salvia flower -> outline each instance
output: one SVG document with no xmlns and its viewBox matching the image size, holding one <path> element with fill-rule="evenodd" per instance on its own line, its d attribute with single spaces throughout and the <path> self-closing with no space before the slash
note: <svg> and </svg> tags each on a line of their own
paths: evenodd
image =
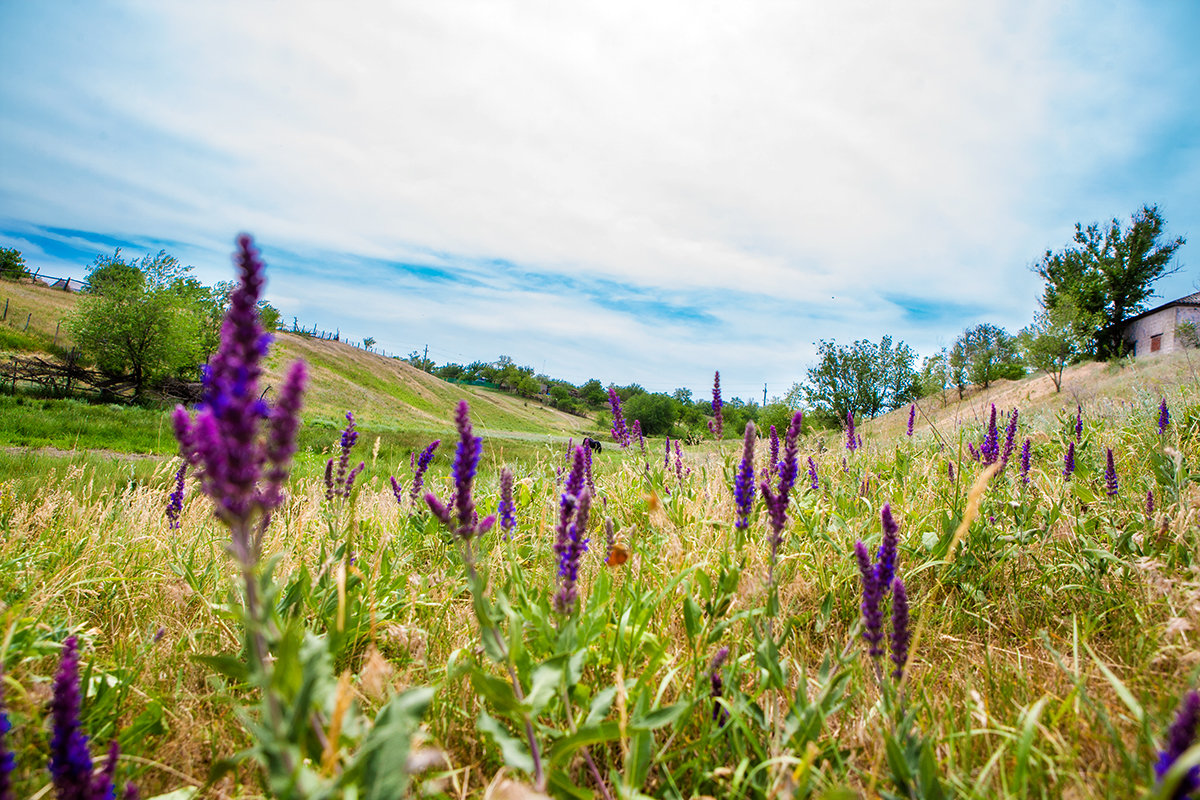
<svg viewBox="0 0 1200 800">
<path fill-rule="evenodd" d="M 217 516 L 231 528 L 231 549 L 244 567 L 257 559 L 257 540 L 252 537 L 252 524 L 257 514 L 265 521 L 272 510 L 282 502 L 282 486 L 289 474 L 306 375 L 302 361 L 292 364 L 272 411 L 260 397 L 258 382 L 270 339 L 259 323 L 257 305 L 264 282 L 264 267 L 249 236 L 240 236 L 235 260 L 239 273 L 239 284 L 230 295 L 229 308 L 222 326 L 220 345 L 204 371 L 204 399 L 193 420 L 182 406 L 176 407 L 172 422 L 185 460 L 196 466 L 201 490 L 213 500 Z M 260 438 L 260 429 L 265 420 L 265 436 Z"/>
<path fill-rule="evenodd" d="M 891 585 L 893 594 L 892 616 L 891 658 L 895 668 L 892 674 L 895 679 L 899 680 L 903 678 L 903 673 L 908 657 L 910 639 L 909 620 L 909 607 L 906 589 L 901 578 L 895 577 Z"/>
<path fill-rule="evenodd" d="M 1106 468 L 1105 472 L 1106 490 L 1107 495 L 1111 497 L 1116 496 L 1119 491 L 1119 483 L 1114 461 L 1113 453 L 1111 448 L 1106 448 L 1107 452 Z"/>
<path fill-rule="evenodd" d="M 424 477 L 432 461 L 435 451 L 440 445 L 440 439 L 432 442 L 424 448 L 412 463 L 414 472 L 409 495 L 410 502 L 415 505 L 423 487 Z"/>
<path fill-rule="evenodd" d="M 184 460 L 175 474 L 173 490 L 169 496 L 165 514 L 168 520 L 170 529 L 174 530 L 180 527 L 180 518 L 183 507 L 184 491 L 184 483 L 188 461 Z"/>
<path fill-rule="evenodd" d="M 896 572 L 898 549 L 898 537 L 899 527 L 892 515 L 890 504 L 885 504 L 881 510 L 881 521 L 883 532 L 882 540 L 876 555 L 876 582 L 884 593 L 891 585 Z"/>
<path fill-rule="evenodd" d="M 365 467 L 365 462 L 361 462 L 347 474 L 342 491 L 342 498 L 349 498 L 355 481 L 357 477 Z"/>
<path fill-rule="evenodd" d="M 498 511 L 500 522 L 500 526 L 506 540 L 516 527 L 515 508 L 513 497 L 513 472 L 506 466 L 501 469 L 500 482 L 500 499 Z"/>
<path fill-rule="evenodd" d="M 749 527 L 749 516 L 752 509 L 755 497 L 755 488 L 754 455 L 756 440 L 756 430 L 753 421 L 748 421 L 745 428 L 742 459 L 735 477 L 734 490 L 734 498 L 737 517 L 735 528 L 743 530 Z"/>
<path fill-rule="evenodd" d="M 664 454 L 664 462 L 663 464 L 664 470 L 669 468 L 671 452 L 671 441 L 669 436 L 665 437 Z"/>
<path fill-rule="evenodd" d="M 882 592 L 878 582 L 876 569 L 872 562 L 866 545 L 860 540 L 855 543 L 855 553 L 862 583 L 862 597 L 861 610 L 864 622 L 864 630 L 862 636 L 868 647 L 868 653 L 873 660 L 882 657 L 883 625 L 883 615 L 881 610 Z"/>
<path fill-rule="evenodd" d="M 482 439 L 474 436 L 469 414 L 469 404 L 463 399 L 457 406 L 455 419 L 459 438 L 451 473 L 454 495 L 450 504 L 443 504 L 433 492 L 427 492 L 424 498 L 432 513 L 463 542 L 468 543 L 474 538 L 485 534 L 495 522 L 495 516 L 491 515 L 482 521 L 478 520 L 472 493 L 474 480 L 482 449 Z"/>
<path fill-rule="evenodd" d="M 12 784 L 12 774 L 15 769 L 15 756 L 9 745 L 8 736 L 12 728 L 7 712 L 7 708 L 4 701 L 4 693 L 3 674 L 0 672 L 0 800 L 15 800 Z"/>
<path fill-rule="evenodd" d="M 915 404 L 910 404 L 909 416 L 908 418 L 906 434 L 909 437 L 913 436 L 916 413 L 916 409 Z"/>
<path fill-rule="evenodd" d="M 980 451 L 975 447 L 973 443 L 969 442 L 968 441 L 967 445 L 968 452 L 972 459 L 976 461 L 979 461 L 981 457 Z"/>
<path fill-rule="evenodd" d="M 1067 450 L 1064 456 L 1064 464 L 1063 473 L 1064 479 L 1070 479 L 1075 469 L 1075 441 L 1069 441 Z"/>
<path fill-rule="evenodd" d="M 1158 422 L 1158 428 L 1160 435 L 1166 434 L 1165 433 L 1170 421 L 1170 416 L 1165 397 L 1163 397 L 1160 404 Z"/>
<path fill-rule="evenodd" d="M 1031 466 L 1031 440 L 1027 437 L 1022 444 L 1021 455 L 1020 476 L 1024 484 L 1029 484 L 1029 473 Z"/>
<path fill-rule="evenodd" d="M 763 478 L 760 487 L 764 501 L 767 507 L 771 531 L 771 545 L 772 563 L 778 547 L 782 540 L 782 533 L 787 523 L 787 508 L 790 494 L 798 473 L 798 441 L 802 419 L 801 414 L 796 413 L 785 437 L 784 452 L 780 464 L 777 487 L 773 488 L 768 478 Z"/>
<path fill-rule="evenodd" d="M 859 448 L 859 440 L 856 434 L 853 413 L 848 410 L 846 420 L 847 424 L 846 449 L 852 452 Z"/>
<path fill-rule="evenodd" d="M 953 483 L 956 481 L 955 469 L 953 461 L 947 461 L 947 467 L 948 478 L 951 483 Z"/>
<path fill-rule="evenodd" d="M 575 612 L 578 593 L 576 585 L 580 558 L 587 551 L 589 540 L 586 536 L 591 500 L 591 494 L 583 484 L 583 447 L 576 450 L 575 464 L 565 486 L 560 506 L 559 522 L 556 528 L 556 538 L 554 549 L 558 557 L 558 569 L 559 587 L 553 601 L 556 612 L 563 616 L 568 616 Z"/>
<path fill-rule="evenodd" d="M 1165 742 L 1155 767 L 1156 777 L 1160 782 L 1177 760 L 1195 743 L 1200 716 L 1200 693 L 1192 689 L 1184 695 L 1175 719 L 1168 729 Z M 1191 768 L 1180 782 L 1173 796 L 1175 798 L 1187 798 L 1200 788 L 1200 766 Z"/>
<path fill-rule="evenodd" d="M 680 442 L 678 439 L 674 441 L 675 455 L 675 468 L 677 479 L 681 484 L 686 474 L 683 462 Z"/>
<path fill-rule="evenodd" d="M 1006 430 L 1004 443 L 1000 457 L 1000 472 L 1004 471 L 1014 448 L 1019 414 L 1018 409 L 1014 408 L 1010 415 Z"/>
<path fill-rule="evenodd" d="M 1145 509 L 1147 516 L 1151 516 L 1154 514 L 1155 506 L 1155 501 L 1154 494 L 1152 489 L 1148 489 L 1145 504 Z"/>
<path fill-rule="evenodd" d="M 808 472 L 810 479 L 810 487 L 814 492 L 818 490 L 819 486 L 818 475 L 818 467 L 813 457 L 809 456 L 807 460 L 808 466 Z"/>
<path fill-rule="evenodd" d="M 775 425 L 770 425 L 770 460 L 768 466 L 768 473 L 773 476 L 777 474 L 779 458 L 780 442 L 778 434 Z"/>
<path fill-rule="evenodd" d="M 712 719 L 723 725 L 727 717 L 727 712 L 723 713 L 719 700 L 723 695 L 723 689 L 724 685 L 721 673 L 723 666 L 729 655 L 729 647 L 723 646 L 717 652 L 710 663 L 709 674 L 711 690 L 710 695 L 713 701 Z"/>
<path fill-rule="evenodd" d="M 71 636 L 64 642 L 59 668 L 55 676 L 51 703 L 52 733 L 50 744 L 49 768 L 56 795 L 61 800 L 90 800 L 93 764 L 88 747 L 88 740 L 80 724 L 81 700 L 79 682 L 79 662 L 76 636 Z"/>
<path fill-rule="evenodd" d="M 325 496 L 326 502 L 331 502 L 338 493 L 334 480 L 334 467 L 335 459 L 329 458 L 326 463 L 324 473 L 324 484 L 326 488 Z"/>
<path fill-rule="evenodd" d="M 615 389 L 610 387 L 608 391 L 610 406 L 613 420 L 612 425 L 611 434 L 613 438 L 622 448 L 626 448 L 630 443 L 630 436 L 626 424 L 622 410 L 620 398 Z"/>
<path fill-rule="evenodd" d="M 715 373 L 712 400 L 712 407 L 714 418 L 708 424 L 710 431 L 720 440 L 723 436 L 723 402 L 721 396 L 719 370 Z"/>
<path fill-rule="evenodd" d="M 996 421 L 997 413 L 995 405 L 991 403 L 990 418 L 988 428 L 983 441 L 979 449 L 980 460 L 983 465 L 987 466 L 996 462 L 999 456 L 999 450 L 998 433 Z"/>
<path fill-rule="evenodd" d="M 1081 441 L 1083 428 L 1082 415 L 1082 409 L 1081 404 L 1077 404 L 1077 416 L 1074 427 L 1075 434 L 1077 443 Z"/>
</svg>

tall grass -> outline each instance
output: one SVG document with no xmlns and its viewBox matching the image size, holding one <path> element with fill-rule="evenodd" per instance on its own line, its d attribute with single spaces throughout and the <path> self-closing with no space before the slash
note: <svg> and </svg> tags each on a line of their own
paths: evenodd
<svg viewBox="0 0 1200 800">
<path fill-rule="evenodd" d="M 545 758 L 548 791 L 557 796 L 927 796 L 992 797 L 1129 796 L 1152 791 L 1157 750 L 1181 695 L 1196 685 L 1195 630 L 1200 621 L 1196 471 L 1200 396 L 1189 386 L 1169 399 L 1172 425 L 1158 435 L 1159 397 L 1086 404 L 1075 474 L 1065 481 L 1061 466 L 1076 410 L 1021 415 L 1019 437 L 1031 436 L 1033 468 L 1025 485 L 1015 462 L 970 493 L 984 468 L 967 457 L 966 443 L 983 439 L 981 424 L 959 428 L 954 439 L 922 433 L 879 442 L 868 432 L 859 451 L 821 450 L 816 439 L 801 441 L 801 464 L 811 455 L 819 466 L 819 489 L 798 480 L 774 571 L 779 606 L 774 611 L 767 518 L 760 499 L 744 535 L 734 532 L 734 448 L 684 451 L 690 474 L 607 449 L 596 459 L 589 549 L 579 565 L 579 609 L 566 617 L 553 609 L 559 566 L 553 549 L 565 455 L 561 445 L 487 443 L 474 493 L 481 517 L 497 511 L 500 466 L 512 468 L 517 527 L 506 541 L 497 530 L 478 538 L 474 555 L 484 581 L 473 587 L 456 543 L 425 510 L 396 502 L 387 476 L 408 480 L 409 454 L 435 436 L 384 433 L 377 454 L 365 428 L 355 457 L 368 463 L 349 504 L 329 504 L 320 475 L 337 430 L 310 425 L 290 494 L 266 533 L 278 613 L 326 641 L 333 666 L 363 708 L 360 727 L 399 689 L 429 685 L 435 692 L 418 737 L 425 768 L 412 793 L 477 797 L 509 780 L 532 786 L 531 747 Z M 133 774 L 147 796 L 191 785 L 220 797 L 258 796 L 264 789 L 253 765 L 226 760 L 255 744 L 239 714 L 256 696 L 231 666 L 242 658 L 236 587 L 222 529 L 190 483 L 178 531 L 163 516 L 176 461 L 64 461 L 33 455 L 6 457 L 0 475 L 2 657 L 21 791 L 30 796 L 46 789 L 44 704 L 59 645 L 70 632 L 79 635 L 86 665 L 85 725 L 101 740 L 120 737 L 123 769 Z M 917 632 L 902 688 L 878 679 L 861 640 L 861 584 L 853 553 L 855 539 L 877 549 L 884 502 L 900 524 L 900 563 Z M 452 448 L 443 443 L 425 482 L 446 498 Z M 608 520 L 627 561 L 605 563 Z M 1121 477 L 1117 496 L 1105 494 L 1107 448 Z M 500 658 L 480 631 L 499 630 L 508 651 Z M 1148 489 L 1157 499 L 1153 515 L 1144 509 Z M 728 658 L 714 670 L 714 655 L 727 646 Z"/>
</svg>

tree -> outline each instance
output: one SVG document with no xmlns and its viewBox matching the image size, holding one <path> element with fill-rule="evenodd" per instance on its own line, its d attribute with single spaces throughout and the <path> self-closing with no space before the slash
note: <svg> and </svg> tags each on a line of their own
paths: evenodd
<svg viewBox="0 0 1200 800">
<path fill-rule="evenodd" d="M 1156 206 L 1144 206 L 1133 214 L 1126 230 L 1115 217 L 1105 228 L 1096 222 L 1086 228 L 1077 222 L 1072 244 L 1057 253 L 1049 251 L 1031 268 L 1046 281 L 1041 304 L 1048 310 L 1055 309 L 1061 300 L 1069 298 L 1086 319 L 1095 320 L 1096 327 L 1091 333 L 1090 355 L 1107 355 L 1120 352 L 1122 346 L 1119 325 L 1144 310 L 1146 300 L 1152 296 L 1153 284 L 1159 279 L 1178 270 L 1169 266 L 1176 252 L 1186 241 L 1183 237 L 1161 242 L 1165 223 Z"/>
<path fill-rule="evenodd" d="M 96 259 L 87 277 L 92 290 L 82 297 L 69 323 L 81 352 L 103 370 L 131 376 L 137 396 L 141 396 L 146 386 L 168 376 L 196 374 L 202 361 L 202 319 L 197 310 L 198 285 L 186 275 L 191 270 L 163 251 L 156 256 L 147 255 L 139 264 L 136 260 L 123 261 L 118 250 L 111 256 L 101 256 Z"/>
<path fill-rule="evenodd" d="M 664 394 L 651 394 L 643 392 L 633 395 L 623 403 L 623 412 L 627 420 L 639 420 L 643 434 L 653 436 L 670 434 L 676 417 L 677 402 L 671 397 Z"/>
<path fill-rule="evenodd" d="M 1000 379 L 1017 379 L 1026 373 L 1020 361 L 1015 339 L 1002 328 L 991 324 L 981 324 L 963 332 L 953 346 L 950 356 L 950 368 L 952 379 L 959 390 L 960 400 L 968 382 L 988 389 L 991 382 Z"/>
<path fill-rule="evenodd" d="M 1054 308 L 1042 308 L 1036 316 L 1033 324 L 1022 330 L 1018 337 L 1018 343 L 1027 363 L 1035 369 L 1046 372 L 1052 379 L 1057 393 L 1061 391 L 1062 374 L 1067 365 L 1077 362 L 1086 354 L 1093 332 L 1096 328 L 1095 315 L 1079 310 L 1072 296 L 1062 296 Z"/>
<path fill-rule="evenodd" d="M 819 344 L 817 365 L 809 369 L 803 390 L 806 403 L 829 421 L 844 420 L 848 414 L 871 417 L 906 403 L 915 395 L 914 351 L 902 342 L 894 345 L 890 336 L 883 336 L 879 344 L 860 339 L 847 347 L 823 339 Z"/>
<path fill-rule="evenodd" d="M 365 337 L 363 340 L 363 348 L 369 351 L 373 348 L 377 341 L 374 337 Z"/>
<path fill-rule="evenodd" d="M 11 279 L 20 279 L 28 276 L 29 272 L 21 252 L 14 248 L 0 248 L 0 277 Z"/>
<path fill-rule="evenodd" d="M 952 374 L 949 353 L 943 347 L 939 352 L 926 357 L 923 361 L 917 378 L 918 392 L 920 397 L 938 396 L 943 406 L 946 404 L 946 388 L 950 385 Z"/>
</svg>

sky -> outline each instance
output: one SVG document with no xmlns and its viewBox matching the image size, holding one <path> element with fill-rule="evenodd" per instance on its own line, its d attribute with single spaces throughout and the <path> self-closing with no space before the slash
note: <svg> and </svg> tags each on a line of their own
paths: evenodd
<svg viewBox="0 0 1200 800">
<path fill-rule="evenodd" d="M 171 252 L 207 283 L 230 279 L 234 237 L 253 233 L 268 265 L 267 298 L 291 319 L 399 354 L 425 350 L 438 363 L 510 358 L 556 378 L 707 393 L 718 369 L 725 397 L 780 396 L 813 365 L 817 341 L 895 338 L 927 356 L 982 321 L 1017 331 L 1033 319 L 1042 284 L 1029 265 L 1069 243 L 1075 224 L 1128 218 L 1145 204 L 1158 204 L 1170 235 L 1192 238 L 1175 256 L 1179 272 L 1155 285 L 1162 301 L 1200 290 L 1200 54 L 1200 4 L 1172 2 L 704 2 L 696 0 L 573 2 L 328 2 L 245 0 L 195 3 L 5 0 L 0 6 L 6 61 L 0 81 L 0 247 L 17 247 L 41 274 L 82 277 L 98 254 Z"/>
</svg>

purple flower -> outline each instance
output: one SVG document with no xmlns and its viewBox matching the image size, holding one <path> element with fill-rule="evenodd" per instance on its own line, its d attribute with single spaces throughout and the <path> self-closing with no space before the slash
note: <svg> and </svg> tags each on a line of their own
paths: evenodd
<svg viewBox="0 0 1200 800">
<path fill-rule="evenodd" d="M 1192 689 L 1186 693 L 1180 705 L 1175 719 L 1168 729 L 1165 742 L 1155 767 L 1155 773 L 1159 783 L 1174 764 L 1195 742 L 1200 715 L 1200 693 Z M 1172 798 L 1187 798 L 1193 792 L 1200 788 L 1200 767 L 1192 767 L 1180 781 Z"/>
<path fill-rule="evenodd" d="M 410 502 L 415 505 L 422 489 L 425 475 L 432 461 L 434 453 L 440 445 L 440 439 L 432 442 L 423 449 L 413 462 L 414 473 L 409 494 Z"/>
<path fill-rule="evenodd" d="M 671 441 L 668 435 L 665 439 L 664 462 L 664 470 L 670 467 Z"/>
<path fill-rule="evenodd" d="M 980 451 L 976 449 L 972 442 L 968 442 L 967 445 L 968 452 L 972 459 L 976 461 L 979 461 L 981 457 Z"/>
<path fill-rule="evenodd" d="M 723 695 L 723 680 L 721 676 L 721 670 L 729 654 L 729 648 L 724 646 L 717 651 L 710 664 L 709 674 L 711 689 L 710 695 L 713 701 L 712 719 L 723 725 L 727 718 L 727 712 L 723 714 L 719 700 Z"/>
<path fill-rule="evenodd" d="M 252 537 L 252 524 L 257 514 L 265 522 L 270 512 L 282 502 L 281 488 L 289 473 L 306 374 L 302 362 L 292 364 L 273 413 L 259 396 L 258 381 L 269 341 L 258 320 L 257 304 L 264 281 L 264 268 L 249 236 L 241 235 L 235 260 L 239 270 L 239 285 L 230 295 L 230 305 L 222 327 L 220 345 L 204 372 L 204 400 L 193 421 L 182 406 L 176 407 L 172 421 L 185 460 L 196 466 L 202 491 L 214 501 L 217 516 L 231 528 L 231 549 L 244 567 L 257 561 L 257 540 Z M 260 422 L 267 420 L 265 442 L 260 442 Z"/>
<path fill-rule="evenodd" d="M 1083 427 L 1082 416 L 1082 409 L 1081 404 L 1077 404 L 1077 416 L 1074 428 L 1077 442 L 1081 441 Z"/>
<path fill-rule="evenodd" d="M 554 597 L 554 607 L 557 613 L 563 616 L 570 616 L 576 610 L 578 568 L 581 555 L 587 551 L 589 541 L 586 537 L 591 500 L 591 495 L 583 483 L 583 447 L 576 449 L 574 465 L 566 483 L 560 504 L 560 514 L 554 549 L 558 557 L 559 588 Z"/>
<path fill-rule="evenodd" d="M 1147 516 L 1152 516 L 1155 508 L 1155 501 L 1154 494 L 1152 489 L 1148 489 L 1146 499 L 1145 508 Z"/>
<path fill-rule="evenodd" d="M 906 435 L 910 437 L 913 435 L 916 412 L 915 404 L 910 404 L 910 410 L 908 419 Z"/>
<path fill-rule="evenodd" d="M 1075 441 L 1069 441 L 1067 450 L 1064 456 L 1064 464 L 1063 473 L 1064 479 L 1070 480 L 1075 468 Z"/>
<path fill-rule="evenodd" d="M 772 489 L 769 479 L 764 477 L 760 486 L 763 498 L 767 508 L 772 533 L 770 538 L 772 563 L 782 538 L 782 533 L 787 523 L 787 509 L 790 493 L 796 479 L 798 470 L 798 440 L 803 417 L 798 411 L 794 416 L 785 438 L 783 457 L 780 464 L 777 488 Z"/>
<path fill-rule="evenodd" d="M 868 652 L 872 659 L 879 659 L 883 653 L 881 644 L 883 639 L 883 615 L 881 609 L 882 592 L 878 584 L 876 568 L 871 562 L 867 546 L 858 540 L 855 545 L 855 553 L 862 582 L 862 600 L 861 607 L 864 623 L 863 639 L 867 642 Z"/>
<path fill-rule="evenodd" d="M 996 418 L 997 414 L 995 405 L 991 403 L 990 420 L 987 432 L 979 449 L 979 453 L 982 464 L 986 466 L 994 463 L 998 460 L 999 453 L 998 432 L 996 422 Z"/>
<path fill-rule="evenodd" d="M 1107 460 L 1105 473 L 1106 487 L 1106 491 L 1108 496 L 1112 497 L 1117 495 L 1119 491 L 1119 483 L 1114 461 L 1113 453 L 1111 448 L 1106 448 L 1107 452 Z"/>
<path fill-rule="evenodd" d="M 1004 443 L 1000 458 L 1000 471 L 1003 472 L 1006 467 L 1014 447 L 1016 433 L 1019 413 L 1015 407 L 1011 412 L 1006 430 Z"/>
<path fill-rule="evenodd" d="M 1029 484 L 1029 473 L 1031 465 L 1031 441 L 1027 437 L 1022 444 L 1021 457 L 1020 476 L 1025 484 Z"/>
<path fill-rule="evenodd" d="M 674 441 L 675 455 L 675 468 L 677 479 L 681 484 L 685 476 L 680 443 L 678 439 Z"/>
<path fill-rule="evenodd" d="M 352 412 L 346 411 L 347 425 L 340 436 L 340 453 L 336 475 L 333 479 L 333 492 L 335 496 L 349 497 L 349 487 L 347 479 L 347 472 L 349 465 L 351 451 L 355 445 L 359 435 L 355 428 L 354 418 Z M 327 496 L 330 487 L 327 483 Z"/>
<path fill-rule="evenodd" d="M 482 521 L 478 520 L 472 495 L 472 487 L 482 449 L 482 440 L 474 435 L 469 415 L 469 404 L 463 400 L 458 403 L 455 420 L 459 438 L 451 473 L 454 484 L 454 497 L 449 505 L 443 504 L 433 492 L 427 492 L 424 498 L 432 513 L 464 543 L 486 533 L 495 522 L 495 515 L 489 516 Z"/>
<path fill-rule="evenodd" d="M 892 620 L 891 657 L 895 668 L 892 674 L 896 680 L 901 680 L 908 657 L 910 639 L 909 622 L 909 605 L 905 586 L 901 578 L 895 577 L 891 585 L 893 593 Z"/>
<path fill-rule="evenodd" d="M 611 433 L 614 440 L 623 448 L 627 448 L 630 442 L 630 438 L 622 410 L 620 398 L 615 389 L 610 387 L 608 391 L 609 397 L 609 401 L 613 419 Z"/>
<path fill-rule="evenodd" d="M 334 481 L 334 459 L 331 458 L 327 460 L 324 472 L 324 482 L 326 489 L 325 496 L 326 502 L 332 502 L 333 498 L 338 494 Z"/>
<path fill-rule="evenodd" d="M 513 497 L 513 475 L 511 470 L 506 466 L 501 469 L 500 482 L 500 499 L 498 511 L 500 519 L 500 525 L 506 540 L 516 527 L 515 508 Z"/>
<path fill-rule="evenodd" d="M 859 441 L 856 435 L 853 413 L 849 410 L 846 417 L 847 427 L 846 449 L 852 452 L 859 448 Z"/>
<path fill-rule="evenodd" d="M 169 528 L 173 530 L 181 528 L 179 521 L 183 506 L 184 492 L 184 483 L 187 466 L 187 462 L 185 459 L 177 471 L 174 480 L 175 486 L 168 499 L 165 514 L 169 522 Z"/>
<path fill-rule="evenodd" d="M 88 748 L 88 740 L 80 725 L 81 700 L 79 687 L 77 638 L 73 636 L 64 641 L 59 668 L 55 677 L 51 704 L 52 732 L 50 744 L 49 768 L 57 799 L 62 800 L 90 800 L 93 764 Z"/>
<path fill-rule="evenodd" d="M 1163 397 L 1160 405 L 1158 423 L 1158 428 L 1160 435 L 1166 434 L 1165 433 L 1170 421 L 1170 416 L 1165 397 Z"/>
<path fill-rule="evenodd" d="M 876 555 L 876 583 L 881 588 L 881 592 L 886 592 L 896 574 L 898 547 L 898 536 L 899 526 L 895 521 L 891 512 L 890 504 L 885 504 L 881 510 L 881 522 L 883 530 L 883 535 L 881 543 Z"/>
<path fill-rule="evenodd" d="M 3 676 L 0 672 L 0 800 L 15 800 L 12 784 L 12 774 L 15 768 L 15 756 L 9 747 L 8 736 L 12 728 L 11 723 L 8 717 L 4 697 Z"/>
<path fill-rule="evenodd" d="M 359 462 L 361 463 L 351 470 L 346 477 L 343 489 L 342 496 L 348 499 L 351 493 L 353 485 L 357 477 L 365 467 L 365 462 Z"/>
<path fill-rule="evenodd" d="M 818 476 L 818 469 L 815 460 L 810 456 L 807 461 L 808 465 L 808 472 L 810 479 L 810 486 L 813 492 L 817 491 L 819 487 Z"/>
<path fill-rule="evenodd" d="M 779 464 L 779 459 L 780 441 L 775 427 L 773 424 L 770 428 L 770 459 L 768 467 L 768 473 L 773 476 L 777 473 Z"/>
<path fill-rule="evenodd" d="M 737 519 L 735 523 L 735 527 L 743 530 L 749 527 L 749 517 L 755 497 L 754 474 L 754 455 L 756 440 L 755 424 L 749 420 L 745 426 L 743 449 L 743 457 L 735 477 L 734 496 Z"/>
<path fill-rule="evenodd" d="M 717 439 L 721 439 L 723 435 L 723 404 L 720 391 L 720 379 L 719 370 L 715 373 L 712 400 L 712 408 L 714 416 L 713 420 L 709 422 L 709 429 L 714 434 Z"/>
<path fill-rule="evenodd" d="M 948 460 L 947 465 L 948 478 L 952 483 L 956 481 L 954 462 Z"/>
</svg>

